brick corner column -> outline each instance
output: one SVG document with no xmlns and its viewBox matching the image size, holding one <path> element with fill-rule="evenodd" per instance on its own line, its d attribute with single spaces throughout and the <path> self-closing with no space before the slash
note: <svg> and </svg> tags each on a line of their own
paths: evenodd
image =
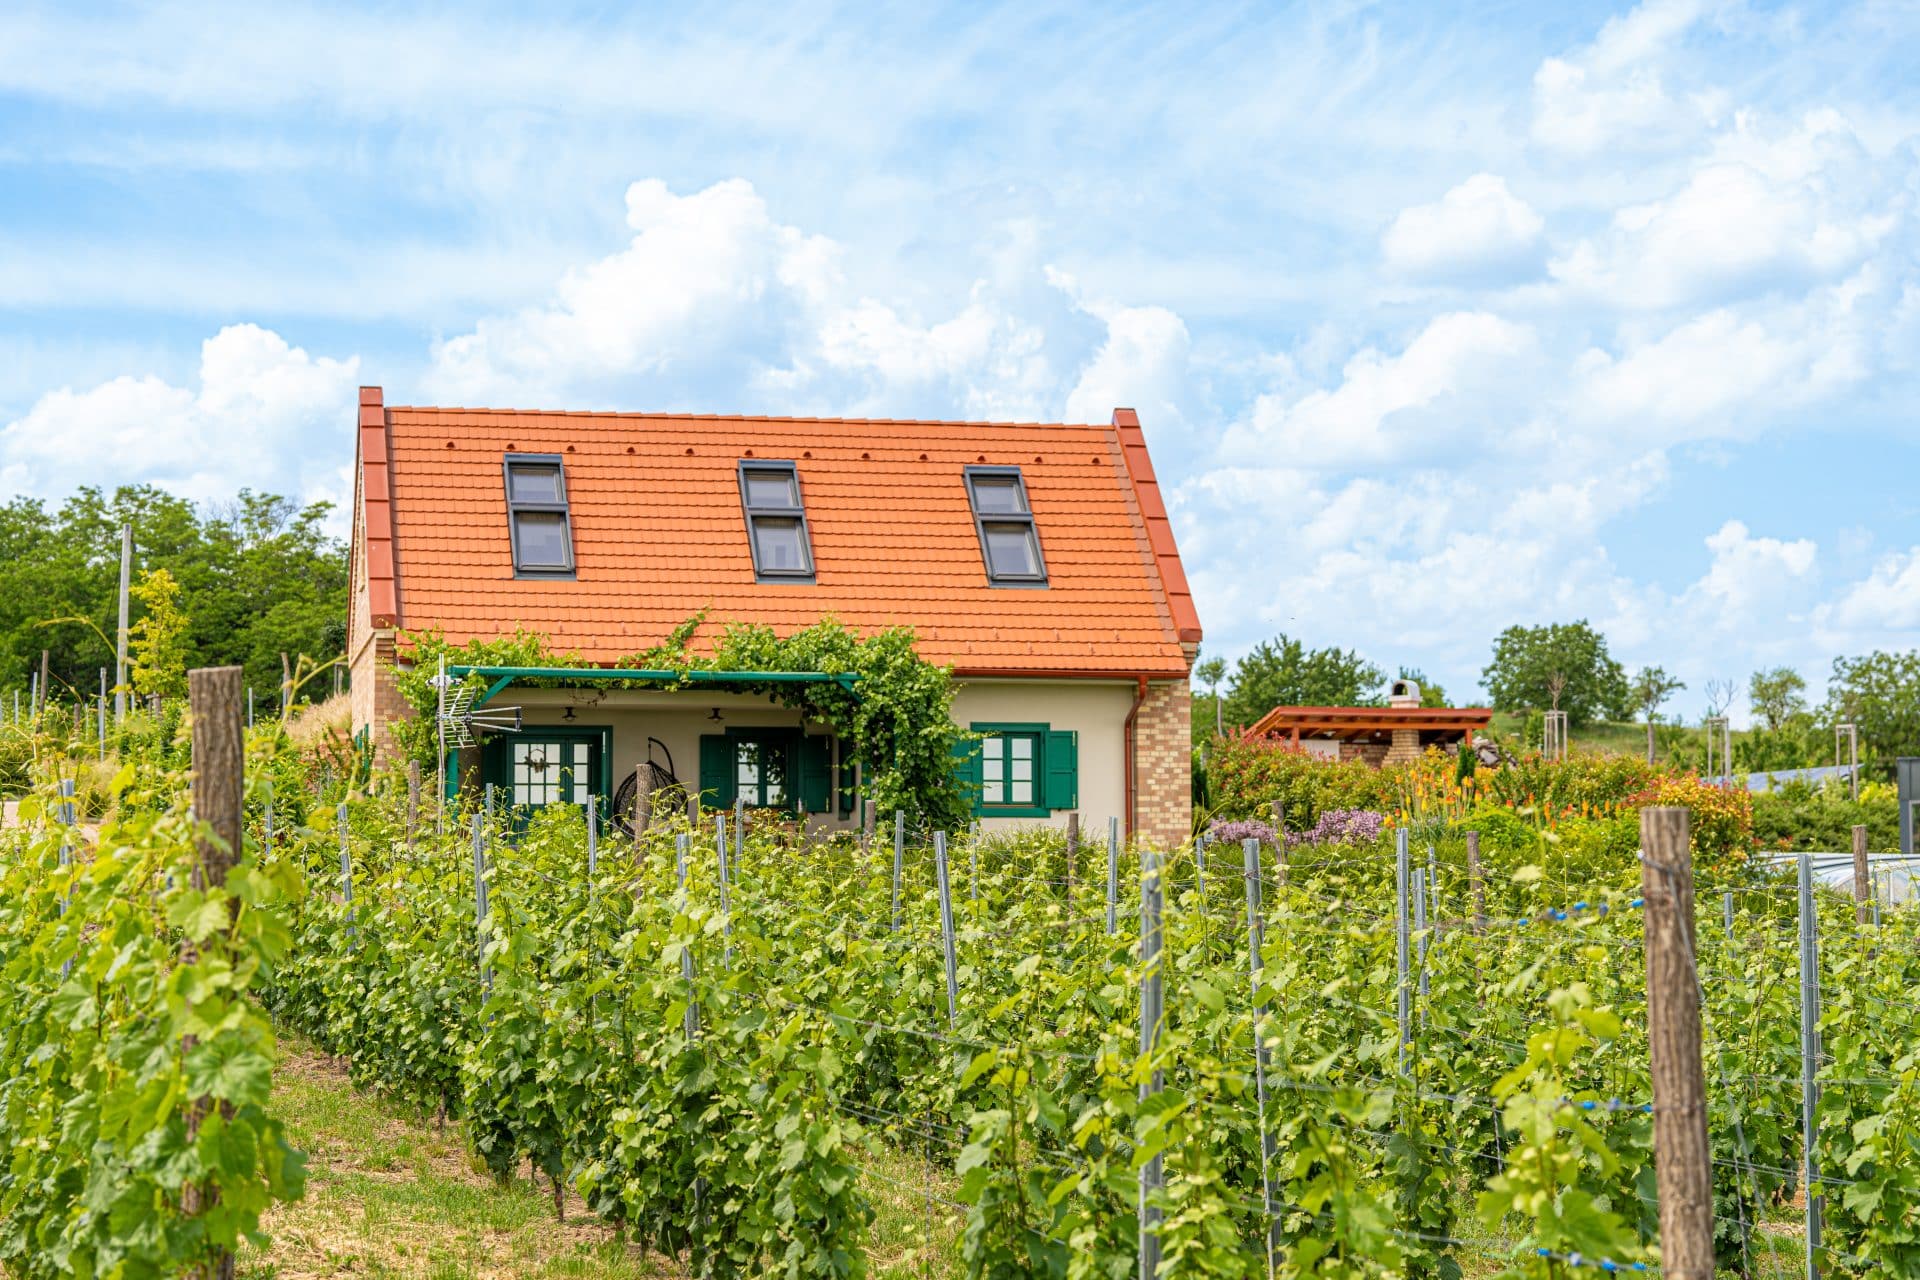
<svg viewBox="0 0 1920 1280">
<path fill-rule="evenodd" d="M 1140 838 L 1162 849 L 1178 848 L 1191 838 L 1192 796 L 1191 694 L 1188 680 L 1151 682 L 1135 723 L 1137 833 Z"/>
</svg>

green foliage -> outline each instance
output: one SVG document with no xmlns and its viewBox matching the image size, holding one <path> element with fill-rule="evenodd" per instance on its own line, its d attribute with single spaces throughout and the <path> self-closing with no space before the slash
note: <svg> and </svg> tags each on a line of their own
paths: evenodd
<svg viewBox="0 0 1920 1280">
<path fill-rule="evenodd" d="M 1232 737 L 1215 741 L 1209 751 L 1208 784 L 1213 816 L 1226 820 L 1255 819 L 1269 821 L 1273 802 L 1283 803 L 1287 828 L 1300 831 L 1311 828 L 1322 812 L 1334 809 L 1367 809 L 1385 813 L 1399 808 L 1398 774 L 1354 760 L 1339 762 L 1316 758 L 1285 744 Z"/>
<path fill-rule="evenodd" d="M 1867 826 L 1870 851 L 1892 853 L 1899 852 L 1899 819 L 1897 794 L 1891 783 L 1864 783 L 1859 801 L 1852 800 L 1850 787 L 1837 781 L 1817 788 L 1797 779 L 1771 792 L 1757 794 L 1752 798 L 1754 837 L 1757 847 L 1770 850 L 1825 852 L 1850 851 L 1853 826 Z"/>
<path fill-rule="evenodd" d="M 659 645 L 615 662 L 621 668 L 670 671 L 817 672 L 858 676 L 853 690 L 831 683 L 748 683 L 731 687 L 738 692 L 758 693 L 801 711 L 851 744 L 869 796 L 884 811 L 903 807 L 933 826 L 958 829 L 971 815 L 953 772 L 953 751 L 962 734 L 951 719 L 951 671 L 920 658 L 910 629 L 893 628 L 862 638 L 832 618 L 782 636 L 762 624 L 728 623 L 703 654 L 694 645 L 705 615 L 697 615 L 680 625 Z M 510 636 L 451 646 L 438 631 L 406 636 L 412 664 L 398 669 L 397 687 L 419 714 L 394 728 L 401 750 L 431 771 L 436 746 L 433 716 L 437 695 L 431 682 L 443 654 L 450 665 L 567 667 L 588 665 L 578 655 L 554 652 L 540 635 L 521 630 Z M 483 693 L 487 682 L 476 675 L 468 683 Z M 688 688 L 690 684 L 668 680 L 663 687 Z M 557 686 L 565 681 L 543 680 L 529 683 Z"/>
<path fill-rule="evenodd" d="M 128 629 L 133 688 L 137 694 L 176 698 L 186 695 L 187 652 L 185 643 L 189 620 L 178 605 L 179 586 L 165 568 L 143 571 L 138 581 L 131 586 L 130 595 L 140 608 L 139 616 Z"/>
<path fill-rule="evenodd" d="M 1362 705 L 1377 699 L 1384 676 L 1380 669 L 1353 652 L 1331 647 L 1309 650 L 1302 641 L 1282 635 L 1256 645 L 1236 663 L 1225 707 L 1226 722 L 1240 729 L 1252 724 L 1277 705 Z"/>
<path fill-rule="evenodd" d="M 1625 718 L 1633 700 L 1625 672 L 1609 655 L 1604 637 L 1583 619 L 1572 623 L 1532 627 L 1510 626 L 1496 638 L 1492 660 L 1482 675 L 1494 706 L 1502 710 L 1546 710 L 1556 705 L 1551 686 L 1557 676 L 1566 681 L 1558 696 L 1558 709 L 1566 712 L 1571 726 L 1580 727 L 1602 718 Z"/>
<path fill-rule="evenodd" d="M 1806 681 L 1793 668 L 1783 666 L 1752 673 L 1749 683 L 1748 698 L 1753 713 L 1760 718 L 1768 731 L 1776 731 L 1806 712 Z"/>
<path fill-rule="evenodd" d="M 1920 649 L 1902 653 L 1877 651 L 1862 657 L 1835 659 L 1822 718 L 1831 725 L 1851 720 L 1858 728 L 1863 774 L 1883 780 L 1891 779 L 1897 757 L 1920 755 Z"/>
<path fill-rule="evenodd" d="M 1633 705 L 1639 709 L 1643 717 L 1650 725 L 1655 718 L 1659 707 L 1675 693 L 1686 688 L 1685 683 L 1672 676 L 1659 666 L 1649 666 L 1639 670 L 1632 679 L 1629 692 Z"/>
<path fill-rule="evenodd" d="M 187 811 L 185 775 L 143 763 L 124 767 L 114 782 L 120 813 L 92 840 L 49 821 L 55 802 L 46 787 L 22 803 L 23 826 L 0 835 L 0 971 L 10 1007 L 0 1029 L 0 1143 L 10 1156 L 0 1184 L 0 1264 L 14 1276 L 172 1276 L 211 1267 L 244 1239 L 260 1240 L 261 1217 L 274 1200 L 300 1195 L 303 1168 L 268 1109 L 276 1051 L 273 1031 L 255 1001 L 254 990 L 286 955 L 288 907 L 302 892 L 297 867 L 262 863 L 251 845 L 221 887 L 200 885 L 195 825 Z"/>
<path fill-rule="evenodd" d="M 265 693 L 280 684 L 280 652 L 328 658 L 343 651 L 348 598 L 345 548 L 323 531 L 330 504 L 298 505 L 284 498 L 243 490 L 233 502 L 199 510 L 184 500 L 146 485 L 103 491 L 85 487 L 56 507 L 22 496 L 0 506 L 0 687 L 22 685 L 47 647 L 54 685 L 92 693 L 100 667 L 113 668 L 122 523 L 134 525 L 137 571 L 165 569 L 177 584 L 190 623 L 183 639 L 187 666 L 243 664 L 249 686 Z M 53 618 L 78 619 L 52 626 L 40 625 Z"/>
</svg>

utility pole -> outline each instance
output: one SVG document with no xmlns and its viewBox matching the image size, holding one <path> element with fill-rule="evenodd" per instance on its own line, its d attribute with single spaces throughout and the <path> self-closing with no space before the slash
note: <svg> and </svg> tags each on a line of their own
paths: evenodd
<svg viewBox="0 0 1920 1280">
<path fill-rule="evenodd" d="M 123 523 L 118 595 L 118 623 L 116 647 L 115 688 L 115 723 L 123 722 L 127 712 L 130 587 L 131 570 L 134 546 L 132 526 Z"/>
<path fill-rule="evenodd" d="M 1662 1267 L 1669 1280 L 1714 1280 L 1715 1266 L 1712 1238 L 1712 1154 L 1708 1139 L 1701 1048 L 1700 989 L 1696 958 L 1689 810 L 1677 806 L 1641 809 L 1642 889 L 1645 911 L 1648 1025 L 1653 1101 L 1655 1154 Z"/>
</svg>

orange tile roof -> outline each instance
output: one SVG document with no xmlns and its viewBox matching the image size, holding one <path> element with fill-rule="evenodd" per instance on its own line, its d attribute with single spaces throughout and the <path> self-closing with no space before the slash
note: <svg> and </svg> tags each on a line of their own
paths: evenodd
<svg viewBox="0 0 1920 1280">
<path fill-rule="evenodd" d="M 382 407 L 379 388 L 366 388 L 361 405 L 360 482 L 368 503 L 365 557 L 375 626 L 440 627 L 456 642 L 526 629 L 546 635 L 556 649 L 602 663 L 644 650 L 702 607 L 710 609 L 708 640 L 726 620 L 757 621 L 790 632 L 832 615 L 862 634 L 895 624 L 914 627 L 922 654 L 966 674 L 1184 675 L 1201 631 L 1136 417 L 1122 409 L 1111 426 L 807 419 Z M 503 489 L 503 453 L 558 453 L 564 460 L 578 571 L 572 580 L 514 578 Z M 817 571 L 814 584 L 756 583 L 735 470 L 747 457 L 794 461 L 800 477 Z M 1046 589 L 992 587 L 987 580 L 961 469 L 979 463 L 1021 467 L 1050 579 Z"/>
</svg>

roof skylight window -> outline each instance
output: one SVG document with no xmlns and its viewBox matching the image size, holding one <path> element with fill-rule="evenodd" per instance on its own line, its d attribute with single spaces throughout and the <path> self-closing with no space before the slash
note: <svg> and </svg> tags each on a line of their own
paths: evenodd
<svg viewBox="0 0 1920 1280">
<path fill-rule="evenodd" d="M 572 577 L 575 571 L 569 511 L 561 456 L 509 454 L 503 459 L 511 546 L 516 575 L 527 577 Z"/>
<path fill-rule="evenodd" d="M 743 461 L 739 465 L 739 482 L 756 576 L 761 581 L 812 582 L 815 578 L 806 518 L 797 472 L 793 462 Z"/>
<path fill-rule="evenodd" d="M 990 584 L 1013 586 L 1046 586 L 1048 578 L 1021 471 L 1016 467 L 968 467 L 964 475 L 981 545 L 983 560 Z"/>
</svg>

